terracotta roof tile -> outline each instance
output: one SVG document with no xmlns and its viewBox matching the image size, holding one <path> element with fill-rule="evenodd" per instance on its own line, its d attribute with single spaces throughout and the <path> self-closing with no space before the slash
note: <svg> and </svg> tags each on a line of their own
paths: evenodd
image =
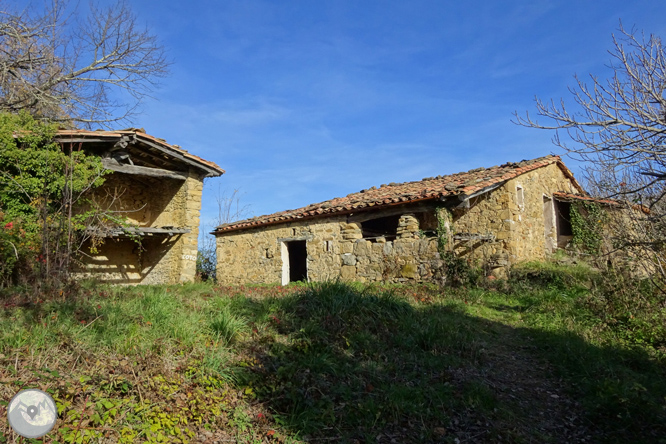
<svg viewBox="0 0 666 444">
<path fill-rule="evenodd" d="M 563 200 L 569 201 L 576 200 L 599 203 L 604 205 L 613 206 L 630 205 L 634 209 L 642 212 L 646 214 L 650 214 L 649 208 L 643 205 L 636 204 L 623 202 L 619 200 L 598 198 L 592 197 L 585 195 L 579 195 L 568 193 L 560 192 L 556 192 L 552 195 Z"/>
<path fill-rule="evenodd" d="M 469 195 L 496 184 L 504 182 L 525 173 L 550 164 L 556 163 L 579 191 L 585 193 L 571 173 L 563 164 L 559 156 L 550 156 L 514 163 L 510 162 L 489 168 L 478 168 L 465 172 L 442 176 L 429 177 L 419 181 L 400 183 L 383 184 L 379 187 L 374 186 L 349 195 L 293 210 L 289 210 L 267 215 L 221 225 L 215 229 L 214 233 L 220 233 L 281 222 L 359 210 L 370 207 L 383 207 L 410 202 L 438 199 L 450 196 Z"/>
<path fill-rule="evenodd" d="M 223 169 L 213 162 L 204 159 L 191 153 L 177 145 L 173 145 L 168 143 L 163 139 L 146 134 L 143 129 L 130 128 L 121 130 L 113 131 L 98 130 L 94 131 L 84 130 L 58 130 L 56 138 L 73 137 L 77 137 L 90 138 L 97 137 L 113 139 L 119 138 L 127 135 L 131 135 L 139 140 L 143 139 L 151 142 L 180 155 L 204 167 L 208 170 L 212 170 L 214 174 L 209 174 L 209 176 L 218 176 L 225 173 Z"/>
</svg>

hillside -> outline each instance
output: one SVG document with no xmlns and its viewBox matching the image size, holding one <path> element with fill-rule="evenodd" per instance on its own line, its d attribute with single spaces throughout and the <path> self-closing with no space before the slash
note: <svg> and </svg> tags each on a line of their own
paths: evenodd
<svg viewBox="0 0 666 444">
<path fill-rule="evenodd" d="M 101 287 L 90 283 L 44 300 L 25 301 L 19 293 L 5 293 L 0 318 L 0 399 L 7 400 L 22 388 L 42 388 L 57 400 L 60 419 L 50 436 L 54 442 L 250 442 L 658 442 L 666 436 L 666 375 L 664 309 L 651 290 L 608 278 L 580 265 L 529 264 L 517 269 L 510 281 L 483 281 L 471 288 L 443 289 L 432 286 L 366 286 L 331 283 L 284 287 L 221 287 L 210 284 L 143 287 Z M 0 442 L 30 442 L 15 438 L 3 421 Z M 631 311 L 625 309 L 628 297 L 635 301 Z"/>
</svg>

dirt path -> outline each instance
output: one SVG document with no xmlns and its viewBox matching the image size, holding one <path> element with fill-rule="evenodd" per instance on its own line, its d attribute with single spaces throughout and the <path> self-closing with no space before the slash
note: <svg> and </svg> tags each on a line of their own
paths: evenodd
<svg viewBox="0 0 666 444">
<path fill-rule="evenodd" d="M 452 421 L 453 425 L 451 432 L 456 438 L 455 442 L 471 442 L 584 443 L 599 442 L 601 433 L 585 420 L 581 405 L 567 394 L 565 383 L 554 376 L 550 365 L 533 353 L 536 349 L 529 338 L 514 328 L 496 323 L 492 328 L 495 338 L 483 348 L 479 358 L 480 366 L 473 368 L 458 368 L 451 371 L 452 379 L 458 384 L 480 383 L 487 387 L 497 400 L 496 414 L 489 418 L 472 411 L 462 412 Z"/>
</svg>

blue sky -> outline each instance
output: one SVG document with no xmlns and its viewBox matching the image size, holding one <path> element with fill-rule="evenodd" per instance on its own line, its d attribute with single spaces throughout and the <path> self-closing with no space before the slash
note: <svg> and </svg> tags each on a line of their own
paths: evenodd
<svg viewBox="0 0 666 444">
<path fill-rule="evenodd" d="M 218 215 L 214 197 L 222 190 L 240 190 L 241 204 L 249 206 L 249 216 L 296 208 L 384 183 L 414 180 L 562 152 L 551 143 L 552 133 L 511 124 L 512 112 L 534 111 L 534 97 L 568 100 L 567 86 L 574 83 L 573 74 L 606 76 L 612 33 L 617 31 L 620 18 L 626 27 L 666 36 L 666 1 L 541 1 L 537 0 L 495 1 L 207 1 L 143 0 L 130 3 L 141 20 L 159 37 L 173 63 L 172 70 L 134 125 L 220 165 L 228 173 L 206 181 L 201 222 L 208 229 Z M 577 165 L 565 157 L 565 161 L 576 173 Z"/>
</svg>

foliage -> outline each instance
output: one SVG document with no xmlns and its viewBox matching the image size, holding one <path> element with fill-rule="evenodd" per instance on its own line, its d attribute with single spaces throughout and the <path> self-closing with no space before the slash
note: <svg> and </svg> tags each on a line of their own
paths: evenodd
<svg viewBox="0 0 666 444">
<path fill-rule="evenodd" d="M 614 431 L 603 442 L 652 442 L 665 431 L 644 435 L 640 430 L 646 428 L 661 428 L 664 423 L 664 398 L 666 391 L 664 364 L 666 360 L 666 307 L 663 296 L 650 282 L 612 271 L 600 272 L 581 263 L 575 266 L 545 263 L 524 264 L 511 280 L 507 295 L 515 295 L 520 301 L 526 326 L 533 331 L 530 335 L 536 342 L 542 355 L 554 365 L 560 376 L 571 382 L 591 421 Z"/>
<path fill-rule="evenodd" d="M 613 270 L 606 272 L 605 278 L 597 281 L 594 288 L 583 302 L 588 310 L 596 315 L 604 325 L 615 333 L 619 340 L 631 347 L 640 347 L 662 355 L 666 358 L 666 296 L 647 279 L 632 278 L 626 274 Z"/>
<path fill-rule="evenodd" d="M 559 289 L 564 290 L 583 285 L 587 288 L 600 277 L 600 272 L 592 267 L 583 262 L 575 264 L 568 264 L 553 260 L 550 262 L 531 261 L 515 265 L 511 268 L 509 280 L 513 290 L 520 291 L 531 291 L 545 288 L 550 289 Z"/>
<path fill-rule="evenodd" d="M 472 266 L 467 259 L 463 258 L 452 252 L 445 252 L 442 257 L 445 276 L 447 285 L 451 285 L 455 287 L 470 285 L 475 285 L 481 277 L 482 273 L 478 268 Z"/>
<path fill-rule="evenodd" d="M 572 242 L 574 246 L 592 255 L 597 255 L 601 252 L 601 248 L 605 237 L 604 232 L 608 219 L 607 213 L 599 204 L 591 202 L 577 202 L 571 204 L 570 211 L 570 220 L 573 234 L 573 238 Z"/>
<path fill-rule="evenodd" d="M 233 313 L 231 311 L 228 307 L 224 307 L 219 312 L 211 324 L 212 329 L 219 339 L 224 345 L 228 345 L 234 343 L 245 330 L 247 322 L 244 318 Z"/>
<path fill-rule="evenodd" d="M 450 248 L 451 236 L 453 230 L 452 225 L 452 215 L 448 209 L 444 207 L 436 208 L 437 226 L 436 232 L 437 238 L 437 248 L 440 255 L 444 255 Z"/>
<path fill-rule="evenodd" d="M 269 402 L 282 424 L 314 440 L 327 437 L 325 430 L 337 430 L 337 441 L 346 442 L 355 437 L 362 441 L 374 441 L 378 435 L 395 436 L 398 442 L 429 442 L 436 436 L 434 430 L 438 425 L 446 423 L 455 410 L 468 412 L 472 408 L 492 415 L 494 395 L 487 397 L 479 395 L 482 390 L 470 390 L 467 385 L 459 387 L 446 382 L 448 377 L 438 377 L 442 369 L 458 361 L 476 362 L 479 344 L 471 339 L 472 333 L 455 307 L 446 307 L 433 303 L 433 292 L 424 303 L 410 293 L 408 297 L 396 294 L 393 290 L 330 282 L 310 285 L 302 291 L 279 301 L 266 301 L 264 313 L 270 313 L 269 326 L 281 336 L 279 340 L 266 341 L 264 349 L 241 382 L 253 389 L 259 399 Z"/>
<path fill-rule="evenodd" d="M 0 234 L 0 256 L 6 260 L 0 278 L 0 285 L 6 284 L 12 277 L 16 278 L 17 265 L 22 263 L 25 273 L 38 261 L 42 277 L 66 271 L 70 265 L 71 254 L 77 250 L 81 231 L 97 213 L 94 209 L 77 213 L 74 207 L 88 190 L 101 185 L 103 168 L 99 159 L 87 155 L 75 146 L 62 146 L 52 141 L 55 130 L 55 126 L 35 120 L 25 112 L 17 114 L 0 114 L 0 221 L 4 228 Z"/>
<path fill-rule="evenodd" d="M 443 262 L 443 271 L 446 284 L 456 287 L 465 285 L 476 284 L 482 273 L 470 264 L 468 260 L 458 256 L 453 249 L 452 240 L 452 236 L 454 231 L 451 212 L 446 207 L 441 207 L 436 209 L 437 221 L 437 247 L 440 257 Z"/>
<path fill-rule="evenodd" d="M 197 253 L 196 268 L 196 273 L 200 280 L 205 281 L 216 281 L 216 270 L 217 264 L 215 247 L 214 243 L 210 243 L 199 248 Z"/>
<path fill-rule="evenodd" d="M 7 400 L 28 381 L 47 387 L 59 406 L 59 424 L 49 437 L 55 442 L 205 442 L 210 440 L 254 443 L 336 441 L 456 442 L 564 442 L 575 436 L 598 442 L 657 442 L 666 432 L 666 375 L 659 343 L 647 344 L 645 325 L 622 322 L 623 308 L 654 327 L 665 322 L 638 314 L 659 313 L 657 301 L 640 282 L 600 273 L 582 264 L 532 263 L 519 266 L 503 292 L 478 288 L 443 289 L 435 285 L 361 284 L 324 283 L 282 287 L 276 285 L 221 287 L 206 283 L 168 286 L 112 287 L 83 283 L 75 297 L 26 305 L 7 306 L 0 313 L 0 378 L 7 382 L 0 389 Z M 620 285 L 624 294 L 609 307 L 600 303 L 615 294 Z M 234 332 L 234 342 L 225 342 L 219 333 Z M 7 422 L 0 423 L 0 435 L 7 434 Z M 616 322 L 602 316 L 614 310 Z M 234 328 L 231 317 L 243 320 Z"/>
</svg>

